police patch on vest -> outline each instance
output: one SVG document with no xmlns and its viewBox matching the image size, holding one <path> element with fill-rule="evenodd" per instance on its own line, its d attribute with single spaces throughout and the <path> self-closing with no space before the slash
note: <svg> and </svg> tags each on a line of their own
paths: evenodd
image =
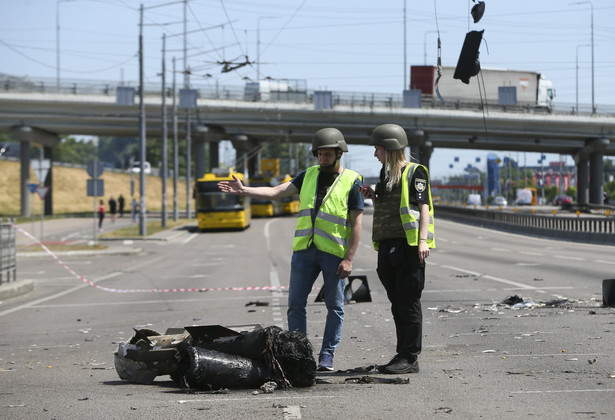
<svg viewBox="0 0 615 420">
<path fill-rule="evenodd" d="M 414 185 L 417 192 L 421 192 L 425 191 L 427 183 L 425 179 L 415 178 L 415 180 Z"/>
</svg>

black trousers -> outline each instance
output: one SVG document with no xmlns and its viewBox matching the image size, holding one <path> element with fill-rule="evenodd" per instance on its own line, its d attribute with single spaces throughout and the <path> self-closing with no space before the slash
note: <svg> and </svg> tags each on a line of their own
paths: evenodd
<svg viewBox="0 0 615 420">
<path fill-rule="evenodd" d="M 398 354 L 414 359 L 421 353 L 422 345 L 422 309 L 420 300 L 425 281 L 425 264 L 419 264 L 418 247 L 408 245 L 405 239 L 380 240 L 378 255 L 377 273 L 387 293 L 388 298 L 391 303 L 391 311 L 395 322 L 397 341 L 396 349 Z"/>
</svg>

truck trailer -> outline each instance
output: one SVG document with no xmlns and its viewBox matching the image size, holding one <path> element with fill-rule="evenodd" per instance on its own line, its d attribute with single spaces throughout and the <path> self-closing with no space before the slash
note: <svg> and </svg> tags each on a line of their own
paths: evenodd
<svg viewBox="0 0 615 420">
<path fill-rule="evenodd" d="M 481 99 L 488 104 L 493 104 L 553 109 L 555 93 L 551 81 L 546 79 L 539 73 L 528 71 L 482 68 L 480 72 L 476 77 L 471 77 L 469 85 L 453 78 L 455 66 L 442 66 L 442 75 L 438 82 L 438 91 L 445 101 L 455 103 L 464 103 L 473 104 L 480 103 Z M 436 90 L 436 82 L 438 75 L 436 66 L 411 66 L 411 73 L 410 90 L 421 90 L 423 99 L 439 101 Z M 484 80 L 484 89 L 482 88 Z"/>
</svg>

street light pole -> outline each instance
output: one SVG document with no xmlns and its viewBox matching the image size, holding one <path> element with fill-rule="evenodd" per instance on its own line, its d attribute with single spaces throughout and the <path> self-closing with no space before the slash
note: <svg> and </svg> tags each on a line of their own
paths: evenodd
<svg viewBox="0 0 615 420">
<path fill-rule="evenodd" d="M 140 162 L 139 210 L 139 236 L 146 236 L 146 210 L 145 193 L 146 189 L 145 184 L 146 181 L 145 176 L 146 142 L 146 123 L 145 116 L 144 93 L 144 73 L 143 58 L 144 54 L 143 49 L 143 21 L 144 7 L 141 3 L 140 8 L 139 43 L 139 129 L 139 156 Z"/>
<path fill-rule="evenodd" d="M 404 38 L 403 43 L 404 52 L 403 50 L 404 62 L 404 73 L 403 90 L 409 89 L 409 85 L 407 77 L 407 34 L 406 11 L 406 0 L 404 0 L 403 9 L 403 34 Z"/>
<path fill-rule="evenodd" d="M 60 93 L 61 87 L 61 79 L 60 50 L 60 3 L 62 2 L 77 1 L 75 0 L 57 0 L 56 5 L 56 91 Z"/>
<path fill-rule="evenodd" d="M 593 15 L 594 17 L 593 7 L 593 3 L 588 0 L 586 1 L 571 3 L 577 5 L 584 4 L 589 4 L 591 11 L 591 61 L 592 73 L 591 77 L 592 89 L 592 114 L 596 114 L 595 99 L 595 95 L 594 72 L 594 26 L 593 21 L 594 23 Z"/>
<path fill-rule="evenodd" d="M 578 85 L 579 65 L 578 58 L 579 48 L 581 47 L 588 46 L 590 45 L 584 44 L 580 45 L 577 45 L 576 52 L 576 112 L 578 116 L 579 110 L 579 90 Z"/>
</svg>

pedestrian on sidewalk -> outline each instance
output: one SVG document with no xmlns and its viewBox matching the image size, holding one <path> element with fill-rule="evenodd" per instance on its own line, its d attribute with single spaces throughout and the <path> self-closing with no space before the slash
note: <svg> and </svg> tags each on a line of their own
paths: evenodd
<svg viewBox="0 0 615 420">
<path fill-rule="evenodd" d="M 111 222 L 113 223 L 116 221 L 117 217 L 117 202 L 113 196 L 111 196 L 108 202 L 109 206 L 109 211 L 111 215 Z"/>
<path fill-rule="evenodd" d="M 103 232 L 103 226 L 102 228 L 104 218 L 105 216 L 105 211 L 104 202 L 101 198 L 101 200 L 99 200 L 98 214 L 98 224 L 99 232 Z"/>
<path fill-rule="evenodd" d="M 405 149 L 408 144 L 407 136 L 403 128 L 394 124 L 385 124 L 374 128 L 369 145 L 375 146 L 374 156 L 382 163 L 379 180 L 374 191 L 371 187 L 364 187 L 361 192 L 365 198 L 372 198 L 374 205 L 372 240 L 375 249 L 378 253 L 377 264 L 377 273 L 385 289 L 389 300 L 396 330 L 396 354 L 390 362 L 385 365 L 378 366 L 379 372 L 387 374 L 398 374 L 415 373 L 419 371 L 418 357 L 422 349 L 422 311 L 420 299 L 425 282 L 425 261 L 429 255 L 431 248 L 435 248 L 434 229 L 434 215 L 427 168 L 417 163 L 411 163 L 406 158 Z"/>
<path fill-rule="evenodd" d="M 136 223 L 139 209 L 139 204 L 135 198 L 133 197 L 132 196 L 131 205 L 132 221 Z"/>
<path fill-rule="evenodd" d="M 125 199 L 121 193 L 118 198 L 119 214 L 121 219 L 123 217 L 125 206 Z"/>
</svg>

